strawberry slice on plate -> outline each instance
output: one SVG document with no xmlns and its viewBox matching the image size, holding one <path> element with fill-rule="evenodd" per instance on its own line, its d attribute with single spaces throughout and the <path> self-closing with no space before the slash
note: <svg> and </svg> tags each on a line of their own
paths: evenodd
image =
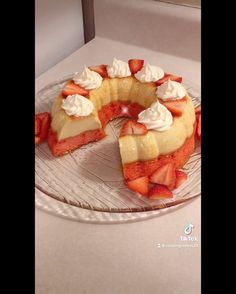
<svg viewBox="0 0 236 294">
<path fill-rule="evenodd" d="M 187 103 L 187 99 L 186 98 L 182 98 L 182 99 L 173 100 L 165 101 L 159 100 L 161 104 L 162 103 L 174 116 L 180 116 L 182 115 Z"/>
<path fill-rule="evenodd" d="M 37 116 L 35 116 L 35 136 L 39 135 L 41 128 L 41 119 Z"/>
<path fill-rule="evenodd" d="M 197 105 L 199 106 L 195 107 L 195 114 L 201 114 L 201 105 Z"/>
<path fill-rule="evenodd" d="M 51 116 L 49 112 L 43 112 L 45 113 L 40 113 L 35 115 L 35 121 L 39 119 L 41 123 L 40 131 L 37 135 L 39 138 L 39 140 L 35 138 L 35 141 L 40 142 L 42 142 L 46 140 L 48 136 L 48 132 L 50 127 L 51 121 Z"/>
<path fill-rule="evenodd" d="M 35 136 L 35 144 L 39 144 L 40 142 L 40 137 L 39 136 Z"/>
<path fill-rule="evenodd" d="M 45 112 L 42 117 L 41 120 L 41 126 L 40 137 L 40 141 L 42 142 L 46 140 L 48 136 L 48 132 L 50 127 L 51 122 L 51 118 L 50 113 L 46 112 Z"/>
<path fill-rule="evenodd" d="M 165 82 L 169 79 L 173 81 L 175 81 L 181 83 L 182 81 L 182 77 L 173 75 L 171 74 L 165 73 L 163 78 L 160 79 L 156 81 L 156 85 L 159 86 Z"/>
<path fill-rule="evenodd" d="M 132 120 L 129 120 L 123 124 L 121 131 L 120 136 L 131 135 L 145 135 L 148 131 L 145 125 L 142 124 Z"/>
<path fill-rule="evenodd" d="M 158 184 L 156 184 L 149 190 L 148 195 L 149 199 L 160 199 L 173 198 L 173 194 L 172 193 L 166 186 Z"/>
<path fill-rule="evenodd" d="M 144 60 L 140 59 L 132 59 L 128 60 L 129 67 L 132 74 L 134 74 L 141 70 L 143 66 L 144 62 Z"/>
<path fill-rule="evenodd" d="M 167 186 L 169 189 L 173 189 L 175 185 L 176 179 L 176 175 L 174 165 L 172 162 L 170 162 L 164 165 L 163 165 L 156 170 L 150 177 L 150 182 Z"/>
<path fill-rule="evenodd" d="M 65 86 L 63 90 L 62 91 L 62 96 L 66 98 L 67 96 L 72 95 L 78 94 L 84 96 L 86 96 L 89 92 L 85 89 L 76 84 L 72 81 L 69 81 Z"/>
<path fill-rule="evenodd" d="M 107 65 L 101 64 L 103 65 L 94 66 L 90 66 L 89 69 L 96 72 L 102 76 L 103 78 L 107 78 L 109 77 L 107 71 Z"/>
<path fill-rule="evenodd" d="M 186 181 L 188 177 L 186 173 L 182 171 L 178 170 L 176 170 L 176 177 L 175 188 L 177 188 L 181 185 Z"/>
<path fill-rule="evenodd" d="M 145 176 L 127 182 L 127 185 L 132 191 L 137 192 L 143 195 L 147 195 L 148 193 L 148 185 L 149 181 L 147 176 Z"/>
<path fill-rule="evenodd" d="M 201 141 L 201 114 L 197 114 L 199 115 L 196 115 L 196 120 L 197 124 L 196 133 L 197 138 L 199 141 L 200 143 Z"/>
</svg>

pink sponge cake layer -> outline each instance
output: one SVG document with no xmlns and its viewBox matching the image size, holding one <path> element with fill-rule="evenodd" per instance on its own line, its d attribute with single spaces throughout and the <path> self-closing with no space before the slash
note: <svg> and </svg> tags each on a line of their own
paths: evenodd
<svg viewBox="0 0 236 294">
<path fill-rule="evenodd" d="M 74 150 L 83 145 L 85 145 L 91 142 L 97 141 L 103 138 L 104 138 L 105 134 L 103 130 L 104 129 L 97 129 L 95 130 L 87 131 L 76 136 L 67 138 L 60 141 L 57 141 L 57 135 L 51 130 L 49 131 L 48 140 L 48 144 L 54 156 L 60 156 Z"/>
<path fill-rule="evenodd" d="M 114 101 L 102 107 L 98 112 L 99 118 L 103 127 L 111 120 L 120 117 L 138 118 L 138 114 L 145 109 L 143 107 L 137 103 L 133 103 L 124 101 Z"/>
</svg>

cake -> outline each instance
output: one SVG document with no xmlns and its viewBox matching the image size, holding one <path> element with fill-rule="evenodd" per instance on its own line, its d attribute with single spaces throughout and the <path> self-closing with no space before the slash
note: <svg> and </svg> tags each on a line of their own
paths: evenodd
<svg viewBox="0 0 236 294">
<path fill-rule="evenodd" d="M 73 79 L 67 82 L 63 89 L 54 102 L 51 111 L 51 121 L 48 130 L 48 144 L 54 156 L 61 156 L 91 142 L 99 141 L 106 136 L 104 129 L 109 121 L 119 117 L 129 117 L 120 130 L 119 145 L 124 178 L 129 188 L 134 191 L 153 199 L 173 197 L 171 190 L 175 189 L 187 179 L 187 175 L 179 170 L 187 162 L 195 147 L 195 133 L 200 141 L 201 134 L 200 127 L 201 117 L 200 110 L 195 110 L 191 99 L 181 83 L 181 77 L 165 73 L 160 67 L 151 65 L 139 59 L 131 59 L 127 63 L 114 58 L 112 65 L 102 65 L 86 68 L 80 73 L 75 73 Z M 40 124 L 37 118 L 35 126 Z M 39 137 L 39 130 L 36 135 Z"/>
</svg>

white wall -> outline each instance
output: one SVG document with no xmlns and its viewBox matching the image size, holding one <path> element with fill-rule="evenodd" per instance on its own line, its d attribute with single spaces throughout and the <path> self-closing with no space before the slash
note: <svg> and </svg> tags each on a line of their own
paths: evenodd
<svg viewBox="0 0 236 294">
<path fill-rule="evenodd" d="M 35 12 L 36 16 L 35 23 L 35 73 L 36 77 L 37 77 L 45 71 L 76 50 L 84 44 L 83 21 L 81 0 L 36 0 Z"/>
<path fill-rule="evenodd" d="M 133 45 L 143 47 L 148 49 L 166 54 L 172 55 L 194 60 L 198 62 L 201 60 L 201 10 L 197 8 L 189 7 L 150 0 L 129 0 L 125 1 L 117 0 L 94 0 L 95 28 L 97 36 L 119 41 Z M 135 28 L 135 34 L 133 29 L 128 28 Z"/>
</svg>

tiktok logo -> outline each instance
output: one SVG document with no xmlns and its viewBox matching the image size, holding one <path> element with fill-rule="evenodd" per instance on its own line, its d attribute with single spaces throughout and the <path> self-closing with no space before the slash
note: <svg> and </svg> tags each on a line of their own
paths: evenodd
<svg viewBox="0 0 236 294">
<path fill-rule="evenodd" d="M 198 238 L 195 236 L 190 236 L 192 234 L 194 226 L 193 224 L 189 223 L 188 225 L 184 227 L 184 234 L 185 234 L 184 236 L 180 236 L 180 240 L 182 241 L 186 241 L 186 242 L 190 241 L 193 242 L 198 241 Z M 186 236 L 187 234 L 188 236 Z"/>
<path fill-rule="evenodd" d="M 185 227 L 184 232 L 186 235 L 190 235 L 192 233 L 194 226 L 195 225 L 192 225 L 191 223 L 189 224 Z"/>
</svg>

